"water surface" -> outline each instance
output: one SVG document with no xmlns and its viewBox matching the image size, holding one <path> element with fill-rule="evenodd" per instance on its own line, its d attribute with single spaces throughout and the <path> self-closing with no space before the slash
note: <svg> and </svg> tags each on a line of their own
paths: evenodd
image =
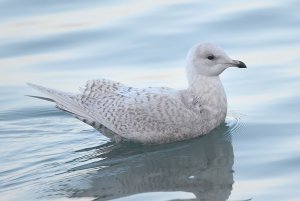
<svg viewBox="0 0 300 201">
<path fill-rule="evenodd" d="M 200 200 L 204 201 L 251 200 L 295 201 L 300 199 L 299 149 L 300 109 L 300 45 L 299 6 L 296 0 L 254 1 L 199 1 L 191 0 L 139 1 L 135 0 L 91 1 L 29 1 L 1 0 L 0 5 L 0 187 L 0 199 L 5 201 L 44 200 L 145 200 Z M 248 65 L 248 69 L 228 69 L 221 77 L 228 97 L 229 113 L 226 121 L 209 135 L 188 141 L 156 146 L 145 146 L 129 143 L 115 144 L 92 128 L 56 109 L 52 104 L 24 96 L 38 93 L 26 86 L 26 81 L 75 92 L 86 80 L 105 77 L 138 87 L 153 86 L 165 86 L 181 89 L 186 87 L 184 67 L 186 53 L 193 44 L 205 41 L 213 42 L 221 45 L 232 58 L 242 60 Z"/>
</svg>

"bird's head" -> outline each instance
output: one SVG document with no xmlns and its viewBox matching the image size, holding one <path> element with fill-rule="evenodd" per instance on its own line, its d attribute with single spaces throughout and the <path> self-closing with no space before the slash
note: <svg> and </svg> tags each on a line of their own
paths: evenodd
<svg viewBox="0 0 300 201">
<path fill-rule="evenodd" d="M 189 52 L 187 56 L 187 72 L 189 77 L 194 75 L 213 76 L 217 76 L 223 72 L 226 68 L 231 67 L 246 68 L 246 66 L 242 61 L 236 60 L 231 59 L 221 48 L 213 44 L 209 43 L 201 43 L 203 44 L 198 44 L 192 47 Z"/>
</svg>

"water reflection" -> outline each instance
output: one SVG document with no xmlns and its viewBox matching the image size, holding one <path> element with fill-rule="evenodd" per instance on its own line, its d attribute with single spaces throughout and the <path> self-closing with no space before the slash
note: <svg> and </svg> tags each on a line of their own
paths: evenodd
<svg viewBox="0 0 300 201">
<path fill-rule="evenodd" d="M 160 201 L 164 196 L 166 200 L 181 199 L 189 193 L 195 195 L 189 195 L 189 199 L 192 198 L 203 201 L 223 201 L 228 199 L 232 190 L 233 178 L 232 169 L 234 158 L 230 135 L 230 126 L 224 123 L 210 135 L 192 140 L 188 141 L 164 145 L 150 146 L 145 146 L 128 143 L 115 145 L 109 143 L 101 147 L 80 150 L 77 152 L 87 152 L 86 156 L 76 159 L 85 165 L 80 165 L 68 171 L 71 172 L 85 172 L 89 169 L 98 169 L 92 174 L 81 173 L 81 176 L 88 178 L 89 184 L 88 188 L 75 185 L 76 189 L 72 188 L 72 197 L 93 197 L 97 200 L 109 200 L 123 197 L 124 201 L 128 195 L 132 199 L 141 198 L 151 200 L 151 193 L 154 195 L 159 192 Z M 148 192 L 150 195 L 141 196 Z M 95 161 L 90 163 L 85 163 L 88 161 Z M 174 193 L 173 197 L 167 195 L 171 195 Z M 167 194 L 163 196 L 164 192 Z M 177 197 L 174 198 L 175 193 Z"/>
</svg>

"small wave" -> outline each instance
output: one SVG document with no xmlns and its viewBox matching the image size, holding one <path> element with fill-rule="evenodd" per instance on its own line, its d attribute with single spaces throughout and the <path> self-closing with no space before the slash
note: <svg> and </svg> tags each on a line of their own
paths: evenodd
<svg viewBox="0 0 300 201">
<path fill-rule="evenodd" d="M 1 111 L 0 114 L 0 121 L 17 120 L 25 119 L 42 117 L 57 116 L 61 116 L 65 115 L 64 113 L 53 107 L 48 107 L 42 106 L 44 107 L 33 107 L 19 108 L 11 110 Z"/>
<path fill-rule="evenodd" d="M 246 116 L 237 112 L 230 112 L 226 118 L 226 122 L 225 120 L 226 125 L 230 128 L 226 131 L 226 134 L 231 134 L 229 135 L 233 136 L 237 133 L 241 133 L 245 123 L 241 120 Z"/>
</svg>

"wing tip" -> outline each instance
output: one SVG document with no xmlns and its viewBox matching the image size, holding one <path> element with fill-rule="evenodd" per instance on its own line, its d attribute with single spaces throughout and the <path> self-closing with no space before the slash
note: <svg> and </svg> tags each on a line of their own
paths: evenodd
<svg viewBox="0 0 300 201">
<path fill-rule="evenodd" d="M 34 87 L 35 85 L 35 84 L 28 82 L 26 84 L 31 87 Z"/>
<path fill-rule="evenodd" d="M 25 95 L 25 96 L 33 98 L 35 98 L 48 101 L 53 102 L 55 102 L 53 99 L 45 97 L 30 95 Z"/>
<path fill-rule="evenodd" d="M 31 87 L 35 89 L 39 89 L 44 88 L 42 86 L 28 82 L 26 84 Z"/>
</svg>

